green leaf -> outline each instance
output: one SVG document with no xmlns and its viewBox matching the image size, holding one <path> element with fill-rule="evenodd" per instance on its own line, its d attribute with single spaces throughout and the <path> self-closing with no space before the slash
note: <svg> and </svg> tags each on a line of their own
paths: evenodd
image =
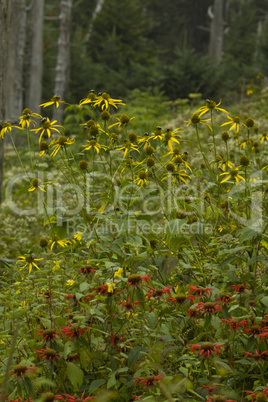
<svg viewBox="0 0 268 402">
<path fill-rule="evenodd" d="M 117 382 L 116 377 L 115 379 L 115 374 L 112 374 L 107 383 L 107 389 L 108 389 L 114 386 Z"/>
<path fill-rule="evenodd" d="M 101 380 L 93 380 L 90 385 L 89 390 L 89 394 L 92 394 L 93 392 L 104 384 L 105 384 L 106 381 L 103 379 L 99 379 Z"/>
<path fill-rule="evenodd" d="M 267 308 L 268 306 L 268 296 L 266 296 L 264 297 L 260 300 Z"/>
<path fill-rule="evenodd" d="M 67 362 L 67 368 L 66 373 L 67 371 L 67 376 L 73 386 L 76 390 L 83 384 L 84 374 L 82 370 L 73 363 L 69 362 L 68 364 Z"/>
<path fill-rule="evenodd" d="M 90 285 L 86 282 L 84 282 L 80 284 L 79 288 L 80 292 L 82 292 L 89 289 Z"/>
<path fill-rule="evenodd" d="M 181 372 L 187 377 L 188 375 L 188 369 L 184 367 L 180 367 L 179 370 Z"/>
<path fill-rule="evenodd" d="M 140 352 L 144 352 L 147 351 L 147 348 L 139 346 L 137 346 L 133 348 L 129 354 L 128 359 L 128 367 L 130 367 L 140 358 L 142 353 Z"/>
</svg>

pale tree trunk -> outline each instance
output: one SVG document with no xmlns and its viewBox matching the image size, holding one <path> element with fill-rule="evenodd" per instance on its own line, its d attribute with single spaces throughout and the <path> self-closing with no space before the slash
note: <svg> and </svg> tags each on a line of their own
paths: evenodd
<svg viewBox="0 0 268 402">
<path fill-rule="evenodd" d="M 10 24 L 11 20 L 12 3 L 8 0 L 0 0 L 0 49 L 1 47 L 0 56 L 0 126 L 1 128 L 1 123 L 7 119 L 6 110 L 6 103 L 7 95 L 6 91 L 7 87 L 6 85 L 7 73 L 7 62 L 8 56 Z M 3 177 L 4 155 L 4 141 L 0 138 L 0 204 L 2 201 L 2 191 Z"/>
<path fill-rule="evenodd" d="M 43 31 L 44 9 L 44 0 L 34 0 L 31 8 L 30 37 L 30 59 L 28 75 L 28 91 L 26 95 L 26 107 L 30 109 L 34 112 L 39 112 L 39 104 L 41 103 L 42 91 L 42 84 L 43 62 Z"/>
<path fill-rule="evenodd" d="M 94 21 L 99 13 L 100 13 L 104 4 L 105 0 L 97 0 L 97 2 L 90 21 L 88 31 L 85 38 L 85 42 L 89 42 L 89 41 L 91 37 L 93 26 Z"/>
<path fill-rule="evenodd" d="M 216 62 L 220 63 L 222 59 L 223 47 L 223 37 L 224 33 L 223 24 L 223 0 L 214 0 L 213 10 L 209 9 L 209 15 L 211 18 L 210 36 L 209 47 L 209 53 L 216 61 Z"/>
<path fill-rule="evenodd" d="M 58 42 L 58 49 L 57 58 L 56 75 L 55 82 L 54 95 L 59 95 L 63 101 L 64 99 L 68 80 L 69 76 L 70 64 L 70 38 L 71 20 L 72 0 L 61 0 L 60 27 Z M 59 121 L 62 121 L 63 113 L 63 104 L 60 104 L 57 112 L 58 116 L 57 115 L 55 109 L 53 115 L 53 120 L 59 118 Z"/>
<path fill-rule="evenodd" d="M 26 26 L 26 9 L 25 0 L 11 0 L 12 7 L 11 26 L 9 42 L 8 66 L 7 77 L 7 90 L 8 96 L 6 102 L 6 111 L 8 119 L 15 120 L 21 115 L 23 104 L 23 72 L 24 50 Z"/>
</svg>

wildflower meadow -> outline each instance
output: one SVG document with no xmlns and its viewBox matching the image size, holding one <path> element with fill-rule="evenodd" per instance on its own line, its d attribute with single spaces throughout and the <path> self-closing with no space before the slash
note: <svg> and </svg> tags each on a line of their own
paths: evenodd
<svg viewBox="0 0 268 402">
<path fill-rule="evenodd" d="M 159 124 L 136 105 L 130 108 L 125 100 L 92 91 L 75 106 L 64 102 L 56 95 L 41 105 L 42 116 L 26 108 L 16 122 L 3 122 L 0 137 L 8 139 L 8 167 L 4 184 L 3 222 L 13 219 L 12 233 L 1 240 L 6 257 L 1 266 L 1 324 L 0 345 L 1 367 L 1 401 L 73 402 L 88 401 L 178 401 L 183 402 L 268 401 L 268 232 L 267 207 L 268 135 L 266 99 L 258 99 L 249 106 L 241 105 L 230 111 L 224 100 L 192 99 L 192 105 L 173 103 L 173 119 L 162 116 Z M 64 121 L 52 118 L 52 109 L 57 115 L 58 107 L 65 107 Z M 155 108 L 163 109 L 164 101 L 160 98 L 154 102 Z M 142 94 L 138 92 L 136 100 L 143 103 Z"/>
</svg>

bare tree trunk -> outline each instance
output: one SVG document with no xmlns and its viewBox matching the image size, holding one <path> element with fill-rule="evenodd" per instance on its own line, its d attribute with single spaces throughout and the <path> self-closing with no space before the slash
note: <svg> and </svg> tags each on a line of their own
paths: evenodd
<svg viewBox="0 0 268 402">
<path fill-rule="evenodd" d="M 63 99 L 66 91 L 67 83 L 69 75 L 70 63 L 70 38 L 71 18 L 72 0 L 61 0 L 60 26 L 60 29 L 58 43 L 58 51 L 57 58 L 56 75 L 55 82 L 54 95 L 59 95 Z M 63 116 L 63 108 L 61 103 L 58 109 L 59 121 L 61 121 Z M 54 109 L 53 118 L 57 118 L 55 110 Z"/>
<path fill-rule="evenodd" d="M 12 10 L 11 23 L 12 29 L 10 30 L 8 62 L 7 81 L 7 91 L 8 95 L 6 107 L 6 112 L 9 119 L 15 120 L 21 115 L 23 104 L 23 84 L 22 80 L 23 76 L 24 47 L 25 43 L 26 19 L 26 9 L 25 0 L 11 0 Z"/>
<path fill-rule="evenodd" d="M 105 0 L 97 0 L 96 6 L 92 14 L 92 16 L 90 21 L 88 30 L 87 34 L 85 38 L 85 42 L 89 42 L 92 32 L 93 25 L 94 21 L 97 16 L 101 11 Z"/>
<path fill-rule="evenodd" d="M 214 0 L 213 12 L 209 8 L 209 16 L 212 18 L 210 31 L 209 54 L 214 57 L 217 62 L 220 63 L 222 59 L 223 45 L 223 37 L 224 33 L 223 26 L 223 0 Z"/>
<path fill-rule="evenodd" d="M 0 0 L 0 46 L 1 50 L 0 55 L 0 126 L 3 121 L 7 118 L 6 111 L 6 101 L 7 95 L 6 91 L 7 87 L 6 85 L 7 73 L 7 64 L 8 54 L 10 25 L 11 19 L 12 3 L 8 0 Z M 2 201 L 2 191 L 3 177 L 4 155 L 4 140 L 0 139 L 0 204 Z"/>
<path fill-rule="evenodd" d="M 39 112 L 39 104 L 41 103 L 42 89 L 43 58 L 43 31 L 44 9 L 44 0 L 34 0 L 31 11 L 31 35 L 30 48 L 31 50 L 30 55 L 29 78 L 28 92 L 26 98 L 26 106 L 34 112 Z"/>
</svg>

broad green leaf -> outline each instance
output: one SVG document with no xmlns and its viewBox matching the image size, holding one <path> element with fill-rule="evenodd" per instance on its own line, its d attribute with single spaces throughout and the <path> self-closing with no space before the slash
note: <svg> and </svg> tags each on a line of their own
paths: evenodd
<svg viewBox="0 0 268 402">
<path fill-rule="evenodd" d="M 67 376 L 73 386 L 77 391 L 79 388 L 83 383 L 84 376 L 84 372 L 78 367 L 73 363 L 69 362 L 68 364 L 67 362 L 67 368 L 66 373 L 67 371 Z"/>
</svg>

